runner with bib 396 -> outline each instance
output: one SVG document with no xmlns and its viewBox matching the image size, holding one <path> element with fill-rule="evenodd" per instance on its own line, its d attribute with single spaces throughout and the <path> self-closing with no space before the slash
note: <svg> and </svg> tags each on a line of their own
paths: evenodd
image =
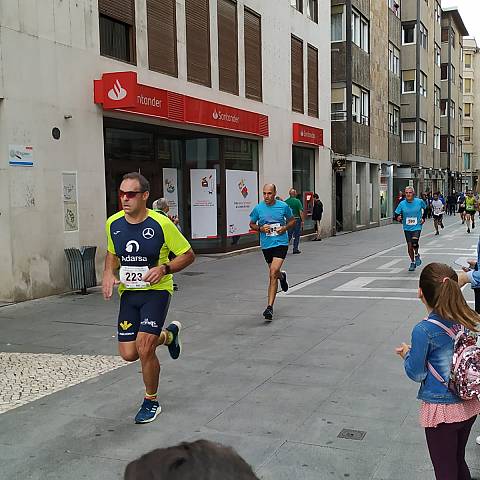
<svg viewBox="0 0 480 480">
<path fill-rule="evenodd" d="M 106 231 L 108 243 L 102 284 L 104 299 L 111 299 L 114 285 L 119 283 L 120 305 L 118 320 L 118 346 L 120 354 L 125 361 L 133 361 L 140 359 L 145 390 L 145 396 L 142 405 L 135 418 L 135 423 L 147 423 L 153 421 L 161 411 L 157 398 L 160 370 L 160 365 L 155 351 L 159 345 L 167 346 L 171 357 L 176 360 L 181 352 L 180 334 L 181 322 L 173 321 L 163 330 L 173 289 L 173 280 L 172 273 L 179 272 L 193 262 L 195 257 L 190 245 L 170 219 L 146 207 L 150 186 L 148 181 L 141 174 L 134 172 L 125 175 L 120 186 L 119 194 L 123 209 L 109 218 L 106 223 Z M 169 252 L 173 252 L 177 257 L 171 261 L 168 260 Z M 120 280 L 115 275 L 118 268 Z"/>
<path fill-rule="evenodd" d="M 403 228 L 407 244 L 409 257 L 411 261 L 409 271 L 414 271 L 416 267 L 421 265 L 422 262 L 419 253 L 419 240 L 424 222 L 426 217 L 426 205 L 424 201 L 415 197 L 415 193 L 414 188 L 410 186 L 405 188 L 405 194 L 406 198 L 399 203 L 395 211 L 395 219 L 403 224 Z"/>
</svg>

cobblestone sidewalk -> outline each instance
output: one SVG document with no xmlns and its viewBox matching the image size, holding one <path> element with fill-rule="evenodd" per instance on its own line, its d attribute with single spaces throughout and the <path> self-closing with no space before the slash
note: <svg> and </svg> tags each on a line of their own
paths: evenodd
<svg viewBox="0 0 480 480">
<path fill-rule="evenodd" d="M 36 354 L 28 353 L 10 353 L 0 352 L 0 364 L 2 368 L 0 372 L 0 414 L 43 397 L 126 365 L 128 364 L 117 356 L 93 355 Z"/>
</svg>

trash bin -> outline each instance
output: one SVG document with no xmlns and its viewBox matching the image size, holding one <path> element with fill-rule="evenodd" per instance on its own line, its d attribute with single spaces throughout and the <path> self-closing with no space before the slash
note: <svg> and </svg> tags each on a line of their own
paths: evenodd
<svg viewBox="0 0 480 480">
<path fill-rule="evenodd" d="M 87 294 L 87 288 L 97 286 L 95 266 L 95 262 L 96 246 L 83 246 L 79 249 L 75 248 L 68 248 L 64 250 L 68 261 L 70 277 L 70 283 L 72 290 L 80 290 L 83 295 Z"/>
</svg>

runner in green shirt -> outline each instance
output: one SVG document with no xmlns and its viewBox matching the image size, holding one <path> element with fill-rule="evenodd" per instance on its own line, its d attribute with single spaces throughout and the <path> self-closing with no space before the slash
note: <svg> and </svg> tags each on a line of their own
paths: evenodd
<svg viewBox="0 0 480 480">
<path fill-rule="evenodd" d="M 467 233 L 470 233 L 470 221 L 472 225 L 472 229 L 476 228 L 475 227 L 475 214 L 478 208 L 478 204 L 472 190 L 468 190 L 465 199 L 466 222 L 467 224 Z"/>
<path fill-rule="evenodd" d="M 291 188 L 289 192 L 289 197 L 285 201 L 289 207 L 290 207 L 295 218 L 295 227 L 288 231 L 289 244 L 293 236 L 294 239 L 293 254 L 300 254 L 299 245 L 300 237 L 303 225 L 304 217 L 304 211 L 303 206 L 301 202 L 297 197 L 297 193 L 295 189 Z"/>
</svg>

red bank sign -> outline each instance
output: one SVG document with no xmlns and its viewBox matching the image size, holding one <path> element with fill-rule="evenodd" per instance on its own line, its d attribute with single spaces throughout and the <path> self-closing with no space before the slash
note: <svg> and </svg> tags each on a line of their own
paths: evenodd
<svg viewBox="0 0 480 480">
<path fill-rule="evenodd" d="M 321 129 L 297 123 L 293 123 L 293 143 L 303 143 L 310 144 L 318 146 L 323 146 L 323 129 Z"/>
<path fill-rule="evenodd" d="M 118 110 L 165 119 L 175 122 L 200 125 L 241 132 L 265 137 L 269 135 L 268 116 L 195 98 L 161 89 L 144 85 L 138 83 L 136 72 L 103 73 L 102 80 L 94 80 L 94 97 L 95 103 L 102 104 L 105 110 Z"/>
</svg>

